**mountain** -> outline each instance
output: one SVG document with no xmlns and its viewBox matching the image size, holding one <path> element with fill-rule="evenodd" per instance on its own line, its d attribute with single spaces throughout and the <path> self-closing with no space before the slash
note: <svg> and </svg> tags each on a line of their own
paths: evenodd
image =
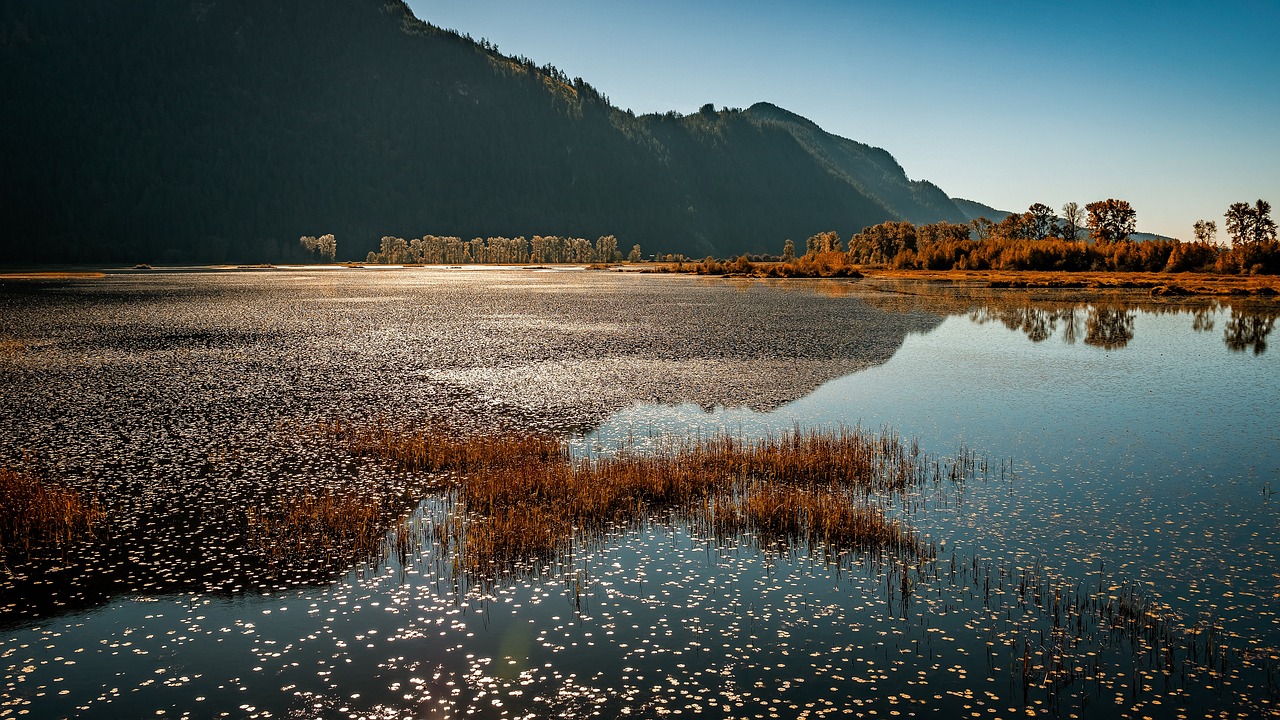
<svg viewBox="0 0 1280 720">
<path fill-rule="evenodd" d="M 1009 211 L 998 210 L 992 207 L 976 201 L 960 198 L 954 198 L 953 202 L 963 214 L 967 221 L 975 220 L 984 217 L 994 222 L 999 222 L 1003 220 L 1012 213 Z"/>
<path fill-rule="evenodd" d="M 888 152 L 829 134 L 803 118 L 764 102 L 746 109 L 636 116 L 618 109 L 587 82 L 420 21 L 397 0 L 0 0 L 0 149 L 6 166 L 0 176 L 0 263 L 91 262 L 274 261 L 300 259 L 299 235 L 336 234 L 340 258 L 362 258 L 385 235 L 617 235 L 623 248 L 639 242 L 646 252 L 678 252 L 694 257 L 780 251 L 783 240 L 834 228 L 845 235 L 888 219 L 965 221 L 967 214 L 931 183 L 911 180 Z"/>
<path fill-rule="evenodd" d="M 809 120 L 771 104 L 762 102 L 751 106 L 745 113 L 760 126 L 772 126 L 786 131 L 829 172 L 847 183 L 860 194 L 874 199 L 879 207 L 891 217 L 916 223 L 929 223 L 941 220 L 963 223 L 969 219 L 960 207 L 938 187 L 926 181 L 911 181 L 891 154 L 886 151 L 828 133 Z"/>
</svg>

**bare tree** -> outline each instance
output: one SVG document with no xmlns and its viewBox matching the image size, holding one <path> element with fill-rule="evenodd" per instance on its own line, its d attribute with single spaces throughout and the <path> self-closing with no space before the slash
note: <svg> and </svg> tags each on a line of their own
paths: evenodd
<svg viewBox="0 0 1280 720">
<path fill-rule="evenodd" d="M 971 221 L 970 225 L 977 240 L 982 241 L 986 240 L 991 236 L 992 228 L 997 224 L 984 216 Z"/>
<path fill-rule="evenodd" d="M 1207 221 L 1202 219 L 1195 222 L 1193 227 L 1196 241 L 1200 243 L 1211 244 L 1216 244 L 1217 227 L 1215 221 Z"/>
<path fill-rule="evenodd" d="M 1062 208 L 1062 215 L 1060 229 L 1063 238 L 1070 241 L 1078 240 L 1079 236 L 1079 231 L 1085 219 L 1085 214 L 1082 208 L 1076 202 L 1068 202 Z"/>
</svg>

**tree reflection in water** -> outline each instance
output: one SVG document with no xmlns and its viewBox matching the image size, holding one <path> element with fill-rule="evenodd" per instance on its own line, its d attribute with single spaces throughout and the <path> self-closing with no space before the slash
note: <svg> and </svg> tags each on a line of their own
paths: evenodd
<svg viewBox="0 0 1280 720">
<path fill-rule="evenodd" d="M 1082 340 L 1087 345 L 1112 350 L 1124 348 L 1135 336 L 1135 320 L 1139 312 L 1157 315 L 1190 315 L 1192 329 L 1197 332 L 1215 331 L 1220 312 L 1230 312 L 1223 333 L 1224 343 L 1230 350 L 1260 355 L 1266 351 L 1268 338 L 1280 314 L 1280 305 L 1272 301 L 1202 298 L 1179 302 L 1135 296 L 1072 297 L 1034 297 L 1016 290 L 983 290 L 971 288 L 954 288 L 910 295 L 898 294 L 867 298 L 872 304 L 887 310 L 941 312 L 948 314 L 965 314 L 976 323 L 998 322 L 1009 329 L 1023 333 L 1030 341 L 1039 343 L 1057 336 L 1068 345 Z"/>
<path fill-rule="evenodd" d="M 1193 308 L 1191 311 L 1193 318 L 1192 328 L 1197 332 L 1202 332 L 1213 331 L 1215 324 L 1214 313 L 1218 306 L 1204 306 Z"/>
<path fill-rule="evenodd" d="M 1261 355 L 1267 348 L 1266 340 L 1273 328 L 1277 314 L 1274 310 L 1268 314 L 1233 309 L 1224 331 L 1223 338 L 1227 347 L 1236 352 L 1244 352 L 1251 349 L 1255 355 Z"/>
<path fill-rule="evenodd" d="M 1086 329 L 1085 344 L 1110 349 L 1124 348 L 1134 336 L 1133 326 L 1135 314 L 1129 311 L 1110 307 L 1090 307 L 1086 321 Z"/>
</svg>

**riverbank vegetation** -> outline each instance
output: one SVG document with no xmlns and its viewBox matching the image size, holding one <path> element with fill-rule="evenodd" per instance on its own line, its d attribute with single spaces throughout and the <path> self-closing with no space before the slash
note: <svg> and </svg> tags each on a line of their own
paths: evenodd
<svg viewBox="0 0 1280 720">
<path fill-rule="evenodd" d="M 1110 199 L 1088 204 L 1083 210 L 1073 202 L 1064 206 L 1061 217 L 1044 204 L 1034 204 L 1024 213 L 1011 213 L 998 223 L 981 217 L 968 224 L 944 222 L 919 225 L 904 221 L 891 221 L 864 228 L 844 242 L 834 230 L 816 234 L 807 239 L 805 255 L 796 256 L 794 242 L 786 240 L 781 257 L 769 262 L 754 262 L 746 256 L 724 261 L 708 258 L 698 263 L 667 265 L 667 269 L 717 275 L 737 274 L 764 277 L 854 277 L 868 269 L 948 271 L 1032 271 L 1132 273 L 1176 273 L 1193 272 L 1235 275 L 1280 275 L 1280 245 L 1267 201 L 1232 204 L 1225 216 L 1231 245 L 1217 243 L 1215 222 L 1200 220 L 1194 226 L 1196 240 L 1188 242 L 1170 238 L 1133 239 L 1136 214 L 1127 201 Z"/>
<path fill-rule="evenodd" d="M 845 556 L 925 559 L 934 553 L 891 508 L 895 500 L 926 480 L 962 480 L 976 470 L 975 465 L 929 458 L 893 433 L 852 430 L 793 432 L 756 441 L 729 435 L 668 441 L 658 453 L 621 452 L 610 457 L 574 458 L 563 439 L 524 429 L 484 431 L 428 421 L 402 425 L 338 422 L 293 425 L 280 429 L 298 448 L 316 457 L 361 458 L 371 462 L 344 479 L 307 473 L 225 491 L 201 479 L 182 486 L 99 487 L 109 505 L 35 470 L 0 468 L 0 620 L 35 618 L 123 593 L 242 592 L 327 582 L 355 567 L 394 555 L 402 559 L 430 544 L 455 576 L 480 585 L 514 573 L 537 572 L 573 557 L 576 548 L 605 541 L 617 531 L 678 519 L 706 536 L 776 547 L 806 546 L 836 562 Z M 209 464 L 238 478 L 250 458 L 210 456 Z"/>
</svg>

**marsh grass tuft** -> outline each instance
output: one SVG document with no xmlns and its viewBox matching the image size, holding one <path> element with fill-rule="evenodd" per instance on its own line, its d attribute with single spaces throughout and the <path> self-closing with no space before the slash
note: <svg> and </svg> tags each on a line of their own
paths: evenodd
<svg viewBox="0 0 1280 720">
<path fill-rule="evenodd" d="M 613 456 L 573 459 L 565 443 L 546 435 L 524 431 L 467 432 L 436 424 L 413 428 L 331 422 L 318 427 L 319 433 L 357 455 L 391 461 L 403 470 L 426 474 L 423 490 L 451 493 L 458 503 L 453 521 L 435 527 L 436 542 L 455 551 L 462 570 L 478 576 L 500 575 L 517 567 L 542 566 L 570 552 L 576 542 L 593 541 L 616 529 L 664 517 L 678 517 L 716 537 L 752 534 L 761 543 L 808 543 L 828 551 L 891 552 L 918 557 L 932 552 L 899 520 L 888 516 L 876 500 L 903 492 L 930 478 L 930 463 L 894 433 L 844 429 L 820 432 L 796 430 L 755 440 L 726 435 L 668 441 L 652 455 L 623 451 Z"/>
<path fill-rule="evenodd" d="M 343 491 L 323 490 L 281 499 L 273 503 L 251 507 L 247 510 L 248 537 L 251 548 L 260 554 L 282 561 L 300 558 L 326 558 L 367 557 L 379 551 L 387 532 L 388 500 L 374 494 L 348 489 Z"/>
<path fill-rule="evenodd" d="M 28 552 L 37 548 L 63 546 L 83 538 L 94 538 L 104 525 L 105 513 L 97 498 L 89 498 L 70 488 L 44 479 L 31 470 L 0 467 L 0 554 L 15 551 Z"/>
</svg>

